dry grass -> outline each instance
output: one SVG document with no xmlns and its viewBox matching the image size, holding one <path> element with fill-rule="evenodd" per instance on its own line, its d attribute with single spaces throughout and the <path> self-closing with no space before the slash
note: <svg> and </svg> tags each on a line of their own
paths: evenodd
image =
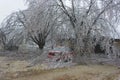
<svg viewBox="0 0 120 80">
<path fill-rule="evenodd" d="M 26 75 L 23 71 L 23 75 L 24 73 L 25 75 L 14 79 L 10 79 L 13 80 L 118 80 L 117 78 L 120 76 L 119 69 L 115 68 L 117 67 L 109 66 L 93 65 L 85 66 L 87 65 L 79 65 L 81 66 L 77 66 L 69 68 L 54 69 L 52 70 L 40 70 L 37 68 L 36 70 L 35 67 L 29 71 L 30 73 L 29 75 L 25 76 Z"/>
<path fill-rule="evenodd" d="M 56 77 L 56 78 L 53 79 L 55 80 L 76 80 L 78 79 L 74 76 L 65 74 L 64 75 Z"/>
<path fill-rule="evenodd" d="M 62 75 L 58 77 L 54 78 L 54 80 L 119 80 L 117 79 L 120 75 L 120 73 L 116 73 L 117 71 L 118 70 L 114 67 L 106 66 L 95 65 L 93 66 L 77 66 L 74 72 L 73 70 L 72 73 L 67 73 L 69 74 Z"/>
<path fill-rule="evenodd" d="M 45 70 L 42 68 L 46 66 L 44 65 L 37 65 L 33 67 L 27 68 L 29 67 L 25 67 L 29 64 L 25 61 L 4 61 L 5 58 L 1 58 L 1 61 L 4 60 L 2 61 L 4 62 L 0 62 L 0 70 L 2 70 L 2 68 L 5 72 L 6 70 L 6 72 L 3 77 L 0 77 L 0 80 L 6 80 L 4 79 L 11 80 L 120 80 L 120 69 L 117 68 L 117 67 L 105 65 L 82 65 L 66 68 L 53 69 L 49 70 Z"/>
<path fill-rule="evenodd" d="M 120 80 L 120 70 L 119 72 L 110 74 L 104 77 L 103 80 Z"/>
</svg>

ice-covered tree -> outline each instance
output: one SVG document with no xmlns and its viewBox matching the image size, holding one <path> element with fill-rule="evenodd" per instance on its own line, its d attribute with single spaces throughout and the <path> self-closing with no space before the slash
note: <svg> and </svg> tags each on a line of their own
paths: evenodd
<svg viewBox="0 0 120 80">
<path fill-rule="evenodd" d="M 97 44 L 100 44 L 101 48 L 101 49 L 105 50 L 105 53 L 110 54 L 115 54 L 115 52 L 113 48 L 113 45 L 114 39 L 116 35 L 119 36 L 116 30 L 119 24 L 119 15 L 120 0 L 55 0 L 57 1 L 57 5 L 59 8 L 59 10 L 62 14 L 63 12 L 64 17 L 66 17 L 66 20 L 69 21 L 69 22 L 73 29 L 75 34 L 75 43 L 76 41 L 74 48 L 77 54 L 78 53 L 86 54 L 90 53 L 94 53 L 94 50 Z"/>
</svg>

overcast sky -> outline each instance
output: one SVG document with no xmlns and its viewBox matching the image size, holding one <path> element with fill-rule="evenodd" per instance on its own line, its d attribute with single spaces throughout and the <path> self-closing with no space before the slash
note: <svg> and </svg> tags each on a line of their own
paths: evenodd
<svg viewBox="0 0 120 80">
<path fill-rule="evenodd" d="M 0 25 L 2 21 L 5 17 L 13 12 L 20 10 L 23 10 L 27 8 L 27 6 L 25 6 L 25 1 L 23 0 L 0 0 Z"/>
</svg>

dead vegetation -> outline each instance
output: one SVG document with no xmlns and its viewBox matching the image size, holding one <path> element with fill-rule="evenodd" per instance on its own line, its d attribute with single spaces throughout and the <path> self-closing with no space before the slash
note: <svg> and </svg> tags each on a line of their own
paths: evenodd
<svg viewBox="0 0 120 80">
<path fill-rule="evenodd" d="M 15 53 L 11 54 L 7 55 L 6 56 L 1 54 L 0 59 L 0 80 L 120 80 L 117 78 L 120 78 L 120 69 L 116 66 L 107 65 L 103 64 L 102 65 L 90 64 L 79 65 L 68 67 L 53 69 L 47 70 L 45 69 L 46 65 L 37 64 L 37 65 L 31 67 L 27 66 L 29 65 L 28 59 L 18 59 L 21 58 L 20 55 L 16 57 L 16 60 L 15 57 Z M 26 52 L 26 56 L 27 58 L 27 54 Z M 20 58 L 17 58 L 18 57 Z"/>
<path fill-rule="evenodd" d="M 117 67 L 113 66 L 103 65 L 80 65 L 67 68 L 52 69 L 48 70 L 43 70 L 41 65 L 37 65 L 33 67 L 21 67 L 20 66 L 20 65 L 16 65 L 13 70 L 11 67 L 11 70 L 5 72 L 1 78 L 0 76 L 0 79 L 5 80 L 119 80 L 120 76 L 120 71 Z M 23 66 L 22 64 L 26 63 L 21 61 L 17 61 L 13 63 L 10 65 L 15 65 L 15 63 L 20 64 Z M 0 68 L 1 70 L 1 66 Z"/>
</svg>

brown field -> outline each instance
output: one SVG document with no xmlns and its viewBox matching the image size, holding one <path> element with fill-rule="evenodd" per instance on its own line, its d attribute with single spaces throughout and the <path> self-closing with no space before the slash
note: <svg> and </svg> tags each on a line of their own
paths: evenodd
<svg viewBox="0 0 120 80">
<path fill-rule="evenodd" d="M 7 60 L 6 57 L 0 57 L 0 80 L 120 80 L 120 69 L 118 67 L 106 65 L 80 65 L 67 68 L 55 69 L 47 70 L 43 70 L 44 65 L 39 65 L 32 67 L 25 67 L 29 64 L 28 63 L 27 61 L 23 61 L 15 60 L 17 61 L 11 60 Z"/>
</svg>

